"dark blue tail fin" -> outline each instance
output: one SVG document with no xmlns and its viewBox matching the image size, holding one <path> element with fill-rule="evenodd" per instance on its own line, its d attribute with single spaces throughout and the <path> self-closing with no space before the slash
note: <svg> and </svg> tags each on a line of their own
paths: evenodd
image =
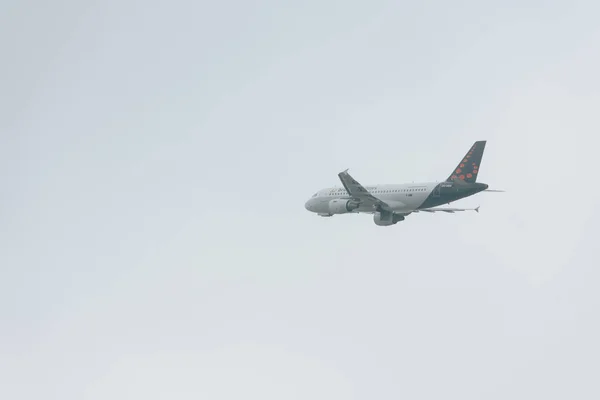
<svg viewBox="0 0 600 400">
<path fill-rule="evenodd" d="M 476 182 L 486 142 L 487 141 L 476 141 L 456 167 L 451 175 L 447 179 L 446 181 L 452 181 L 456 179 L 459 179 L 469 183 L 474 183 Z"/>
</svg>

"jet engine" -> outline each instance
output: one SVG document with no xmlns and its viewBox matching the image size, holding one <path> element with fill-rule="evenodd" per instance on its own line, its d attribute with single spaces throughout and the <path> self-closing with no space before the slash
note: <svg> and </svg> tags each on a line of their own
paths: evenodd
<svg viewBox="0 0 600 400">
<path fill-rule="evenodd" d="M 359 207 L 359 203 L 351 200 L 343 199 L 334 199 L 329 202 L 328 206 L 330 214 L 342 214 L 351 212 Z"/>
<path fill-rule="evenodd" d="M 388 226 L 393 225 L 400 221 L 402 221 L 406 218 L 402 215 L 391 213 L 386 213 L 376 212 L 373 217 L 374 223 L 379 226 Z"/>
</svg>

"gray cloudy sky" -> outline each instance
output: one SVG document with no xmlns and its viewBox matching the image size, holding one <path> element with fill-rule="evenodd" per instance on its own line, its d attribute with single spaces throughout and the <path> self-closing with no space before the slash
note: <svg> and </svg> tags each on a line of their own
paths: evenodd
<svg viewBox="0 0 600 400">
<path fill-rule="evenodd" d="M 4 1 L 0 5 L 0 354 L 0 398 L 7 399 L 422 399 L 599 399 L 600 267 L 596 258 L 600 223 L 597 155 L 600 127 L 600 5 L 594 1 L 451 1 L 226 1 Z M 480 214 L 414 215 L 395 227 L 381 228 L 365 215 L 320 218 L 307 212 L 302 205 L 317 189 L 338 184 L 336 173 L 346 168 L 363 184 L 445 179 L 474 140 L 488 139 L 479 179 L 508 193 L 484 193 L 455 205 L 481 206 Z"/>
</svg>

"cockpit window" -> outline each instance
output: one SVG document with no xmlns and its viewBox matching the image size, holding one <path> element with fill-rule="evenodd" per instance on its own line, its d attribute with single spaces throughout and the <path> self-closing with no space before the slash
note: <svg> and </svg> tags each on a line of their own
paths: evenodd
<svg viewBox="0 0 600 400">
<path fill-rule="evenodd" d="M 318 191 L 317 193 L 316 193 L 311 197 L 316 197 L 318 195 Z"/>
</svg>

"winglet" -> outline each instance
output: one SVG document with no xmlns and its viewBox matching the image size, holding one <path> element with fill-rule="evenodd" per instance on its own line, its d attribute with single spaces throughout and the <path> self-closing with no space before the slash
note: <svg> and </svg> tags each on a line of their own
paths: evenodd
<svg viewBox="0 0 600 400">
<path fill-rule="evenodd" d="M 478 213 L 479 213 L 479 210 L 480 206 L 477 206 L 474 210 Z"/>
</svg>

